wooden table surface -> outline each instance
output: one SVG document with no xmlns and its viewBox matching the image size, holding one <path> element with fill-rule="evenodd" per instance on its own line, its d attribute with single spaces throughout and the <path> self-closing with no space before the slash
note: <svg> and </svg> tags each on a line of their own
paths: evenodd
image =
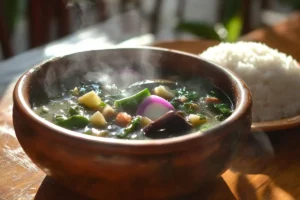
<svg viewBox="0 0 300 200">
<path fill-rule="evenodd" d="M 178 199 L 188 199 L 233 200 L 237 199 L 246 200 L 287 200 L 300 199 L 300 148 L 298 142 L 300 139 L 300 128 L 295 129 L 268 133 L 275 151 L 275 157 L 264 166 L 263 163 L 256 159 L 246 161 L 240 160 L 241 165 L 244 162 L 248 164 L 238 172 L 227 171 L 219 178 L 209 183 L 199 186 L 199 190 L 195 193 Z M 65 199 L 84 200 L 88 198 L 74 193 L 64 188 L 50 178 L 45 176 L 30 160 L 23 151 L 19 145 L 15 136 L 12 123 L 12 101 L 11 97 L 12 85 L 7 91 L 0 102 L 0 200 L 26 200 L 33 199 L 40 200 Z M 300 62 L 300 14 L 295 14 L 287 21 L 270 28 L 257 30 L 243 37 L 242 40 L 257 41 L 263 42 L 274 48 L 292 55 Z M 156 45 L 158 46 L 187 51 L 193 53 L 199 53 L 209 47 L 218 43 L 214 41 L 181 41 L 162 43 Z M 250 155 L 256 158 L 261 156 L 258 151 L 255 155 Z"/>
</svg>

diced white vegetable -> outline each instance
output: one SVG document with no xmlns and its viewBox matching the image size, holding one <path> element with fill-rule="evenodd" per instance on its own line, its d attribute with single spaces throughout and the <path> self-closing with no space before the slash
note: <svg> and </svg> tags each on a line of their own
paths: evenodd
<svg viewBox="0 0 300 200">
<path fill-rule="evenodd" d="M 141 125 L 142 128 L 152 123 L 153 121 L 150 119 L 146 117 L 141 117 L 141 123 L 140 121 Z"/>
<path fill-rule="evenodd" d="M 109 105 L 107 105 L 103 108 L 102 113 L 103 114 L 105 118 L 110 118 L 114 116 L 115 114 L 115 110 Z"/>
<path fill-rule="evenodd" d="M 206 122 L 208 120 L 205 118 L 201 118 L 199 115 L 191 114 L 188 116 L 188 118 L 193 127 L 199 126 L 200 125 Z"/>
<path fill-rule="evenodd" d="M 175 96 L 170 90 L 170 89 L 164 86 L 157 86 L 159 87 L 155 87 L 153 91 L 155 95 L 159 96 L 168 100 L 169 100 L 175 97 Z"/>
<path fill-rule="evenodd" d="M 91 91 L 78 98 L 79 103 L 80 103 L 92 109 L 96 109 L 99 108 L 100 103 L 102 102 L 100 97 L 93 91 Z"/>
<path fill-rule="evenodd" d="M 97 126 L 101 126 L 102 127 L 107 125 L 107 123 L 104 116 L 98 111 L 96 112 L 91 116 L 90 121 L 93 125 Z"/>
</svg>

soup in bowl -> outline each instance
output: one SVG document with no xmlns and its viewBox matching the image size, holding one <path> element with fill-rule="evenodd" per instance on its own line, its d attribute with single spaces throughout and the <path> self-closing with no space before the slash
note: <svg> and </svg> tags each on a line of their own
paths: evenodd
<svg viewBox="0 0 300 200">
<path fill-rule="evenodd" d="M 131 197 L 138 199 L 169 198 L 179 196 L 196 190 L 200 184 L 221 174 L 227 167 L 241 140 L 250 132 L 251 118 L 251 96 L 245 84 L 231 72 L 207 61 L 186 53 L 157 48 L 143 47 L 139 48 L 129 48 L 111 49 L 83 52 L 47 61 L 31 69 L 20 78 L 15 88 L 13 119 L 17 137 L 21 145 L 32 161 L 48 175 L 56 179 L 65 186 L 94 198 L 102 198 L 117 199 Z"/>
</svg>

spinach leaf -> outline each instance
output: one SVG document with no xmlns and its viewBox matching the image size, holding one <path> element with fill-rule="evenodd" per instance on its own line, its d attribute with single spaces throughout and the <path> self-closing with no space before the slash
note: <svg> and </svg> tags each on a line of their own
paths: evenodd
<svg viewBox="0 0 300 200">
<path fill-rule="evenodd" d="M 71 116 L 76 115 L 80 115 L 82 111 L 81 110 L 79 106 L 71 106 L 68 111 L 69 115 Z"/>
<path fill-rule="evenodd" d="M 218 111 L 218 112 L 226 115 L 230 115 L 232 112 L 230 108 L 230 105 L 229 105 L 225 103 L 222 103 L 218 104 L 213 104 L 213 105 Z"/>
<path fill-rule="evenodd" d="M 75 115 L 68 118 L 62 117 L 57 118 L 57 120 L 55 124 L 60 126 L 71 130 L 83 128 L 88 125 L 89 121 L 86 117 L 78 115 Z"/>
<path fill-rule="evenodd" d="M 189 101 L 195 101 L 199 98 L 199 94 L 195 91 L 190 91 L 186 89 L 188 88 L 185 87 L 172 91 L 176 94 L 174 95 L 178 97 L 181 96 L 185 96 L 188 100 Z"/>
<path fill-rule="evenodd" d="M 188 103 L 184 103 L 183 106 L 183 110 L 187 113 L 194 113 L 195 111 L 194 103 L 190 102 L 186 102 Z"/>
<path fill-rule="evenodd" d="M 181 103 L 178 99 L 175 98 L 170 101 L 170 102 L 176 110 L 177 109 L 179 108 Z"/>
<path fill-rule="evenodd" d="M 139 126 L 141 121 L 141 117 L 137 116 L 139 117 L 134 118 L 129 125 L 125 128 L 123 130 L 119 135 L 116 136 L 119 138 L 125 138 L 131 133 L 135 131 Z"/>
</svg>

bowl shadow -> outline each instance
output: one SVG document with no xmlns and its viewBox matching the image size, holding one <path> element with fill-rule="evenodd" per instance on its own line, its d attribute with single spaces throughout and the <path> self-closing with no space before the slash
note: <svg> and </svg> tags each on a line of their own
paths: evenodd
<svg viewBox="0 0 300 200">
<path fill-rule="evenodd" d="M 195 192 L 181 197 L 177 197 L 169 200 L 187 200 L 185 199 L 194 200 L 212 200 L 216 199 L 236 200 L 236 199 L 222 177 L 220 177 L 212 181 L 208 182 L 198 187 L 200 188 Z M 79 194 L 63 186 L 57 181 L 48 176 L 46 176 L 42 182 L 40 187 L 38 190 L 34 200 L 63 200 L 67 199 L 78 200 L 92 200 L 92 199 L 81 194 Z M 113 198 L 109 200 L 114 200 Z M 131 198 L 131 200 L 135 198 Z"/>
<path fill-rule="evenodd" d="M 63 186 L 57 181 L 48 176 L 46 176 L 42 182 L 38 190 L 34 199 L 35 200 L 53 200 L 51 199 L 60 200 L 70 199 L 75 200 L 91 200 L 91 199 L 75 192 Z"/>
</svg>

